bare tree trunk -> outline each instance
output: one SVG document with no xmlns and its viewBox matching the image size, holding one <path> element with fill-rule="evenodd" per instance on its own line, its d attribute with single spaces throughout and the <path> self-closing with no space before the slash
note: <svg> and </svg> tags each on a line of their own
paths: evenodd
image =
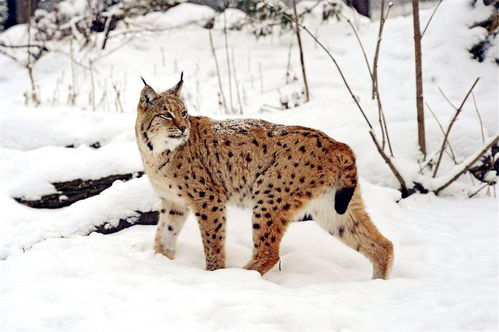
<svg viewBox="0 0 499 332">
<path fill-rule="evenodd" d="M 418 135 L 418 141 L 420 149 L 426 159 L 426 148 L 425 133 L 424 110 L 423 84 L 422 67 L 421 35 L 420 27 L 419 12 L 419 0 L 412 0 L 413 14 L 414 37 L 415 49 L 415 61 L 416 83 L 416 93 L 417 113 Z"/>
<path fill-rule="evenodd" d="M 353 7 L 358 13 L 367 17 L 371 17 L 370 13 L 370 9 L 369 0 L 348 0 L 347 2 L 348 6 Z"/>
<path fill-rule="evenodd" d="M 298 43 L 300 55 L 300 59 L 301 65 L 304 84 L 305 97 L 305 101 L 308 102 L 310 99 L 309 91 L 306 73 L 305 66 L 303 51 L 301 39 L 300 30 L 298 23 L 298 16 L 296 8 L 296 0 L 293 0 L 294 21 L 295 25 L 294 29 L 295 31 Z"/>
</svg>

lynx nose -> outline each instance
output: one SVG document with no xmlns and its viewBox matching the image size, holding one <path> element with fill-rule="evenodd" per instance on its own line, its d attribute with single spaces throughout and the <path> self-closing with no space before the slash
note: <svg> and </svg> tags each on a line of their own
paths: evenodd
<svg viewBox="0 0 499 332">
<path fill-rule="evenodd" d="M 179 127 L 179 129 L 182 133 L 182 134 L 186 131 L 187 127 L 186 126 L 183 126 Z"/>
</svg>

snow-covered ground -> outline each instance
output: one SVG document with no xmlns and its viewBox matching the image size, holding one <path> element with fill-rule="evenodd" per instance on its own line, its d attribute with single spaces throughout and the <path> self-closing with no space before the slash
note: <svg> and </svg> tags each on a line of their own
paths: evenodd
<svg viewBox="0 0 499 332">
<path fill-rule="evenodd" d="M 370 280 L 371 266 L 365 259 L 324 232 L 312 221 L 294 224 L 283 239 L 281 264 L 262 278 L 257 273 L 240 269 L 251 256 L 250 211 L 228 210 L 228 270 L 205 272 L 201 240 L 194 218 L 190 216 L 180 237 L 175 261 L 153 254 L 152 245 L 154 226 L 136 226 L 112 235 L 87 234 L 103 222 L 115 223 L 122 217 L 158 208 L 158 202 L 146 177 L 117 183 L 100 194 L 58 210 L 31 209 L 15 202 L 12 197 L 36 198 L 54 192 L 53 182 L 80 178 L 95 179 L 112 174 L 142 170 L 133 130 L 136 104 L 143 77 L 158 91 L 172 86 L 184 70 L 184 94 L 190 113 L 227 118 L 218 104 L 216 72 L 209 45 L 208 32 L 192 20 L 208 19 L 215 14 L 210 8 L 185 3 L 163 14 L 155 13 L 129 21 L 131 29 L 163 30 L 110 39 L 105 52 L 74 49 L 74 62 L 71 66 L 69 43 L 57 42 L 49 46 L 54 50 L 35 63 L 34 72 L 42 102 L 39 107 L 25 106 L 23 94 L 30 88 L 25 68 L 0 55 L 0 259 L 0 331 L 124 331 L 171 329 L 192 330 L 389 330 L 498 330 L 498 201 L 484 190 L 474 199 L 465 198 L 474 189 L 468 176 L 451 185 L 441 196 L 415 195 L 400 201 L 397 183 L 371 143 L 365 123 L 343 85 L 335 68 L 313 41 L 303 35 L 312 101 L 289 111 L 274 110 L 287 95 L 299 90 L 301 81 L 285 84 L 289 44 L 294 41 L 291 33 L 256 39 L 246 30 L 229 32 L 230 51 L 234 52 L 238 80 L 245 117 L 258 117 L 274 122 L 315 127 L 352 146 L 357 154 L 365 203 L 377 226 L 395 244 L 395 261 L 391 280 Z M 482 78 L 473 93 L 483 120 L 485 139 L 498 133 L 498 70 L 492 58 L 481 64 L 471 59 L 467 49 L 484 33 L 482 28 L 468 29 L 472 24 L 489 16 L 491 10 L 480 5 L 473 10 L 465 0 L 443 2 L 423 40 L 425 99 L 444 125 L 455 112 L 437 90 L 439 86 L 457 106 L 477 76 Z M 395 17 L 386 22 L 379 63 L 381 93 L 397 162 L 406 180 L 418 180 L 412 25 L 412 17 Z M 313 16 L 305 23 L 332 49 L 373 124 L 377 123 L 375 102 L 370 99 L 371 82 L 360 51 L 347 22 L 321 24 Z M 459 162 L 465 159 L 482 145 L 480 126 L 473 103 L 469 99 L 449 139 Z M 213 36 L 225 86 L 225 96 L 228 100 L 222 14 L 216 18 Z M 354 19 L 369 56 L 374 53 L 378 22 Z M 430 155 L 440 148 L 442 134 L 430 113 L 426 117 Z M 25 35 L 23 26 L 17 26 L 0 35 L 0 40 L 17 44 Z M 68 87 L 75 83 L 77 93 L 75 106 L 67 106 Z M 292 48 L 293 72 L 301 78 L 296 45 Z M 241 14 L 233 10 L 226 15 L 230 22 L 241 19 Z M 124 112 L 120 113 L 113 84 L 118 87 Z M 441 169 L 442 175 L 454 165 L 447 157 Z M 426 22 L 432 10 L 422 11 L 422 22 Z M 98 149 L 88 147 L 97 141 L 103 146 Z M 88 59 L 96 59 L 89 72 Z M 111 34 L 125 31 L 123 25 Z M 239 106 L 234 89 L 234 105 Z M 497 52 L 496 44 L 489 52 Z"/>
</svg>

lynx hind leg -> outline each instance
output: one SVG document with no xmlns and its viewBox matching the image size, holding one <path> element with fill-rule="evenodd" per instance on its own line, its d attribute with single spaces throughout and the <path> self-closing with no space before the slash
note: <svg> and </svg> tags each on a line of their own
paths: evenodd
<svg viewBox="0 0 499 332">
<path fill-rule="evenodd" d="M 347 211 L 348 215 L 342 228 L 339 228 L 337 233 L 335 234 L 342 242 L 361 253 L 373 263 L 373 270 L 372 279 L 388 279 L 393 262 L 393 245 L 391 241 L 384 237 L 373 223 L 365 209 L 358 190 L 351 203 L 351 205 Z"/>
<path fill-rule="evenodd" d="M 272 206 L 264 206 L 256 207 L 253 212 L 252 224 L 253 232 L 253 242 L 254 244 L 252 258 L 244 267 L 245 269 L 258 271 L 262 275 L 263 275 L 273 268 L 279 260 L 279 249 L 282 238 L 289 223 L 289 219 L 287 215 L 275 210 L 272 212 Z"/>
<path fill-rule="evenodd" d="M 301 208 L 303 203 L 295 197 L 293 198 L 287 194 L 280 187 L 274 188 L 272 184 L 264 184 L 266 190 L 261 191 L 254 198 L 255 204 L 253 208 L 252 224 L 253 234 L 253 252 L 251 260 L 244 266 L 245 269 L 258 271 L 262 276 L 273 268 L 280 258 L 279 253 L 281 241 L 289 224 L 297 210 Z"/>
<path fill-rule="evenodd" d="M 164 202 L 160 214 L 158 225 L 156 231 L 154 246 L 155 252 L 164 255 L 170 259 L 174 259 L 176 248 L 177 238 L 183 226 L 188 215 L 188 211 L 187 209 Z"/>
<path fill-rule="evenodd" d="M 387 279 L 391 269 L 393 261 L 393 244 L 381 234 L 373 223 L 364 208 L 359 188 L 357 188 L 345 214 L 339 215 L 333 211 L 327 217 L 324 212 L 317 214 L 317 220 L 319 224 L 331 234 L 336 237 L 342 242 L 353 249 L 359 252 L 369 259 L 373 265 L 372 279 Z M 328 204 L 324 201 L 323 205 Z"/>
</svg>

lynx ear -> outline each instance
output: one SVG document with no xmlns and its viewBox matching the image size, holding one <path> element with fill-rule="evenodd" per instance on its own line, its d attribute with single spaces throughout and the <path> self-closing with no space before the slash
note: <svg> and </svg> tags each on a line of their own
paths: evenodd
<svg viewBox="0 0 499 332">
<path fill-rule="evenodd" d="M 181 72 L 181 74 L 180 81 L 172 88 L 166 91 L 169 94 L 176 95 L 174 96 L 180 97 L 181 92 L 183 85 L 183 72 Z"/>
<path fill-rule="evenodd" d="M 144 106 L 148 106 L 151 105 L 158 96 L 158 95 L 154 90 L 153 88 L 148 85 L 142 77 L 141 78 L 145 86 L 144 87 L 141 92 L 140 99 L 140 104 Z"/>
</svg>

